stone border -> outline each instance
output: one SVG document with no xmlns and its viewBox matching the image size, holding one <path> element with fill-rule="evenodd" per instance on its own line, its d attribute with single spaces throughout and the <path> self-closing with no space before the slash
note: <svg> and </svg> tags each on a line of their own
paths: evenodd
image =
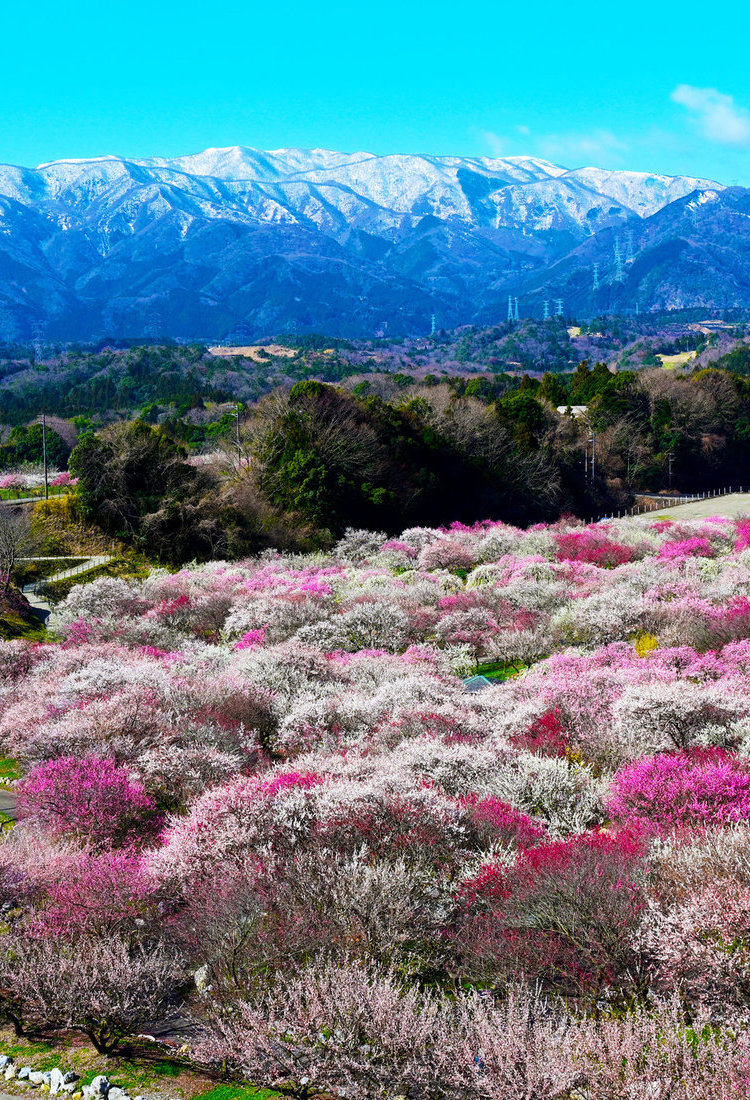
<svg viewBox="0 0 750 1100">
<path fill-rule="evenodd" d="M 142 1095 L 132 1097 L 123 1089 L 112 1085 L 106 1075 L 97 1075 L 89 1085 L 79 1087 L 80 1075 L 73 1071 L 63 1072 L 58 1066 L 49 1071 L 38 1071 L 28 1065 L 16 1066 L 14 1059 L 7 1055 L 0 1055 L 0 1081 L 31 1087 L 49 1095 L 69 1095 L 74 1100 L 146 1100 Z"/>
</svg>

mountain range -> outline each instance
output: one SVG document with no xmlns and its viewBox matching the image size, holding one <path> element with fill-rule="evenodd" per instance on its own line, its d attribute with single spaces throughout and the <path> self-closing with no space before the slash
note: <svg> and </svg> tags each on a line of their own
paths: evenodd
<svg viewBox="0 0 750 1100">
<path fill-rule="evenodd" d="M 267 152 L 236 146 L 178 158 L 61 160 L 31 169 L 0 165 L 0 338 L 72 340 L 108 336 L 261 339 L 278 333 L 312 331 L 351 337 L 430 332 L 433 316 L 438 327 L 506 320 L 509 296 L 518 299 L 519 316 L 542 316 L 545 301 L 577 315 L 650 308 L 750 306 L 750 191 L 698 178 L 584 168 L 571 170 L 536 158 L 466 158 L 285 149 Z"/>
</svg>

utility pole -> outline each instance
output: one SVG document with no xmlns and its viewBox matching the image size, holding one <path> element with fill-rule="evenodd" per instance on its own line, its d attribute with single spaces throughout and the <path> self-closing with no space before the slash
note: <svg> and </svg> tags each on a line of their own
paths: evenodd
<svg viewBox="0 0 750 1100">
<path fill-rule="evenodd" d="M 46 415 L 43 411 L 42 416 L 42 432 L 43 454 L 44 473 L 45 499 L 49 500 L 48 471 L 47 449 L 46 438 Z"/>
<path fill-rule="evenodd" d="M 235 405 L 236 421 L 236 442 L 238 457 L 238 473 L 242 463 L 242 455 L 240 435 L 240 407 L 239 402 Z"/>
<path fill-rule="evenodd" d="M 673 462 L 674 454 L 670 451 L 668 454 L 668 486 L 670 490 L 672 487 L 672 478 Z"/>
<path fill-rule="evenodd" d="M 591 463 L 591 481 L 594 482 L 595 478 L 596 450 L 596 432 L 592 431 L 589 437 L 592 446 Z"/>
</svg>

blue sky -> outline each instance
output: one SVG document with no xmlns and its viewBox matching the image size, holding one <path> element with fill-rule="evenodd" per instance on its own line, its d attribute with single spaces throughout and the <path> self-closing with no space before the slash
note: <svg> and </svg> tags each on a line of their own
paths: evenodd
<svg viewBox="0 0 750 1100">
<path fill-rule="evenodd" d="M 635 0 L 628 5 L 570 1 L 566 3 L 415 3 L 410 0 L 314 3 L 142 0 L 117 5 L 90 0 L 39 0 L 33 5 L 6 5 L 3 14 L 3 56 L 0 68 L 0 162 L 33 165 L 51 159 L 113 153 L 127 156 L 174 155 L 238 143 L 267 149 L 288 146 L 469 155 L 538 155 L 572 167 L 583 164 L 705 176 L 750 186 L 750 72 L 745 55 L 749 17 L 723 7 L 714 19 L 709 10 Z"/>
</svg>

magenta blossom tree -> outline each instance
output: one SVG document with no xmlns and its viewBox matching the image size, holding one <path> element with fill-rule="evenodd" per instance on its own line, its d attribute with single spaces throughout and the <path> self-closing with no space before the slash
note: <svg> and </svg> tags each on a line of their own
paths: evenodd
<svg viewBox="0 0 750 1100">
<path fill-rule="evenodd" d="M 686 825 L 695 827 L 744 821 L 750 819 L 750 768 L 745 761 L 722 749 L 694 749 L 681 752 L 645 757 L 620 770 L 614 778 L 607 808 L 613 819 L 632 824 L 651 824 L 664 830 Z"/>
<path fill-rule="evenodd" d="M 128 769 L 110 760 L 93 757 L 78 758 L 67 756 L 43 763 L 34 768 L 19 787 L 18 810 L 19 818 L 32 818 L 55 837 L 73 837 L 90 844 L 97 849 L 117 847 L 129 841 L 139 843 L 153 835 L 159 823 L 155 802 L 140 783 L 132 779 Z"/>
</svg>

